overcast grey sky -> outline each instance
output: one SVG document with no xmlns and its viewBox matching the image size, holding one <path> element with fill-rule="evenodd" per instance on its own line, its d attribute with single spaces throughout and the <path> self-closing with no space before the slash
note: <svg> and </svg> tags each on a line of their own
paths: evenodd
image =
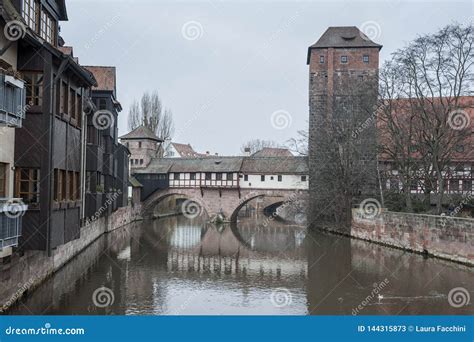
<svg viewBox="0 0 474 342">
<path fill-rule="evenodd" d="M 473 16 L 473 1 L 295 1 L 238 2 L 234 1 L 192 1 L 181 2 L 142 0 L 67 0 L 69 21 L 61 24 L 61 33 L 67 44 L 74 46 L 74 53 L 83 65 L 109 65 L 117 67 L 118 97 L 124 109 L 119 118 L 119 134 L 127 132 L 128 109 L 134 98 L 139 99 L 144 91 L 158 90 L 165 105 L 173 110 L 175 125 L 174 141 L 192 144 L 197 151 L 224 154 L 238 154 L 242 143 L 252 138 L 269 139 L 282 143 L 296 135 L 296 130 L 306 128 L 308 115 L 308 68 L 306 64 L 307 47 L 315 42 L 328 26 L 361 26 L 371 38 L 384 46 L 381 52 L 382 61 L 388 58 L 392 52 L 420 34 L 432 32 L 453 21 L 466 22 Z"/>
</svg>

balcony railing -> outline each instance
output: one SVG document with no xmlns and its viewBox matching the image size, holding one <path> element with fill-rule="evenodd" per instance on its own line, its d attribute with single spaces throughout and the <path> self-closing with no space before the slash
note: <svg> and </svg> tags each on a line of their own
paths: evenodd
<svg viewBox="0 0 474 342">
<path fill-rule="evenodd" d="M 28 208 L 21 200 L 17 199 L 8 199 L 0 198 L 0 251 L 7 247 L 13 247 L 18 245 L 18 240 L 21 235 L 22 231 L 22 217 Z"/>
<path fill-rule="evenodd" d="M 12 76 L 6 74 L 2 70 L 0 73 L 0 124 L 2 124 L 14 127 L 21 127 L 26 111 L 27 111 L 25 86 L 23 81 Z"/>
</svg>

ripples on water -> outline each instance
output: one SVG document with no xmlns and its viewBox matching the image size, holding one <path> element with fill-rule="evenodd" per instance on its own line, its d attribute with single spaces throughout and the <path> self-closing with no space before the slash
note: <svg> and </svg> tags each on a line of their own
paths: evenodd
<svg viewBox="0 0 474 342">
<path fill-rule="evenodd" d="M 10 313 L 17 314 L 122 314 L 132 315 L 267 314 L 288 314 L 292 315 L 329 314 L 474 314 L 473 305 L 469 304 L 461 308 L 453 308 L 448 304 L 447 294 L 452 287 L 465 287 L 473 296 L 473 269 L 459 265 L 347 238 L 319 233 L 307 233 L 303 227 L 293 226 L 274 221 L 263 228 L 256 219 L 242 219 L 237 226 L 226 225 L 218 227 L 179 216 L 134 224 L 118 230 L 100 238 L 39 288 Z M 95 307 L 92 298 L 94 291 L 103 286 L 110 288 L 114 296 L 112 304 L 104 308 Z M 354 310 L 361 304 L 363 309 Z"/>
</svg>

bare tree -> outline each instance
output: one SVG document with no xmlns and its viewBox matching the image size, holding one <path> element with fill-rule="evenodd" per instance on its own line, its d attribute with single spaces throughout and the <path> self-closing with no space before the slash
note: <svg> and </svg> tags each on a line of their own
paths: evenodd
<svg viewBox="0 0 474 342">
<path fill-rule="evenodd" d="M 130 107 L 128 121 L 129 129 L 132 130 L 142 125 L 147 127 L 159 137 L 165 139 L 170 139 L 173 133 L 174 128 L 172 111 L 168 108 L 164 109 L 161 100 L 157 91 L 154 91 L 151 95 L 147 92 L 142 95 L 140 102 L 135 100 Z"/>
<path fill-rule="evenodd" d="M 327 116 L 320 116 L 312 123 L 319 134 L 311 137 L 315 141 L 309 141 L 313 149 L 311 155 L 316 162 L 314 166 L 314 180 L 310 184 L 315 194 L 315 212 L 310 215 L 312 221 L 331 222 L 336 223 L 336 227 L 346 228 L 350 225 L 351 217 L 351 208 L 356 204 L 367 198 L 377 198 L 378 191 L 376 149 L 376 133 L 374 112 L 377 99 L 377 76 L 375 72 L 364 79 L 349 74 L 345 75 L 345 81 L 340 84 L 342 96 L 331 96 L 327 101 Z"/>
<path fill-rule="evenodd" d="M 404 98 L 403 85 L 404 80 L 400 66 L 392 62 L 386 62 L 382 68 L 379 75 L 379 81 L 380 95 L 377 113 L 378 123 L 378 132 L 379 152 L 382 156 L 382 160 L 388 160 L 387 169 L 383 169 L 383 179 L 390 181 L 396 177 L 396 182 L 390 182 L 396 184 L 401 183 L 401 190 L 405 197 L 405 204 L 409 212 L 413 211 L 411 188 L 414 182 L 417 167 L 416 165 L 420 155 L 417 155 L 416 132 L 417 112 L 412 110 L 411 101 Z"/>
<path fill-rule="evenodd" d="M 445 180 L 445 175 L 449 173 L 457 147 L 464 144 L 470 133 L 471 127 L 467 124 L 470 120 L 466 111 L 466 103 L 461 100 L 463 96 L 472 94 L 474 80 L 472 70 L 474 59 L 474 30 L 472 25 L 461 26 L 457 24 L 447 26 L 434 34 L 421 36 L 394 54 L 390 67 L 397 71 L 397 76 L 401 81 L 397 83 L 397 96 L 405 99 L 409 111 L 408 118 L 415 126 L 411 127 L 411 132 L 396 126 L 391 135 L 392 143 L 404 136 L 408 145 L 413 142 L 417 147 L 417 159 L 422 167 L 411 171 L 417 174 L 417 178 L 422 178 L 425 194 L 433 191 L 436 195 L 436 211 L 441 214 L 443 198 L 446 189 Z M 394 116 L 401 114 L 393 112 L 390 117 L 389 111 L 385 111 L 385 123 L 391 124 L 398 120 Z M 408 162 L 406 151 L 400 149 L 396 152 L 399 159 Z M 412 166 L 399 162 L 399 166 L 407 173 Z"/>
<path fill-rule="evenodd" d="M 289 139 L 287 142 L 288 149 L 293 152 L 299 155 L 303 156 L 307 156 L 308 154 L 308 147 L 309 135 L 308 128 L 305 128 L 307 129 L 297 131 L 297 137 Z"/>
<path fill-rule="evenodd" d="M 248 141 L 241 146 L 241 152 L 243 153 L 247 152 L 245 151 L 248 147 L 250 149 L 250 153 L 252 154 L 263 149 L 263 148 L 272 147 L 283 147 L 283 146 L 274 141 L 270 140 L 253 139 L 249 141 Z"/>
</svg>

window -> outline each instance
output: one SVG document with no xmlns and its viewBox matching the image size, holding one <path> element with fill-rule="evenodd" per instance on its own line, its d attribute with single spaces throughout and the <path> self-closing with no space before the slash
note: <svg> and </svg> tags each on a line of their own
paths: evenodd
<svg viewBox="0 0 474 342">
<path fill-rule="evenodd" d="M 278 179 L 277 177 L 278 182 L 282 182 L 282 175 L 278 175 Z"/>
<path fill-rule="evenodd" d="M 55 169 L 54 172 L 54 190 L 53 197 L 56 202 L 67 200 L 69 197 L 67 192 L 69 187 L 69 181 L 67 178 L 67 172 L 64 170 Z"/>
<path fill-rule="evenodd" d="M 142 142 L 139 142 L 138 145 L 139 148 L 143 147 L 142 146 Z"/>
<path fill-rule="evenodd" d="M 348 61 L 348 57 L 344 55 L 342 56 L 341 57 L 341 63 L 346 64 Z"/>
<path fill-rule="evenodd" d="M 302 177 L 301 175 L 301 180 L 302 182 L 306 182 L 307 178 L 306 174 L 305 176 L 304 174 Z"/>
<path fill-rule="evenodd" d="M 61 81 L 60 86 L 60 92 L 59 109 L 59 113 L 57 114 L 67 113 L 68 111 L 68 86 L 67 82 L 63 81 Z"/>
<path fill-rule="evenodd" d="M 34 106 L 38 106 L 42 105 L 43 87 L 43 74 L 35 72 L 27 72 L 23 73 L 23 77 L 26 83 L 26 103 Z"/>
<path fill-rule="evenodd" d="M 62 191 L 60 184 L 61 184 L 61 177 L 60 170 L 56 169 L 54 171 L 54 184 L 53 197 L 56 202 L 60 201 L 62 197 L 61 191 Z"/>
<path fill-rule="evenodd" d="M 46 11 L 43 9 L 41 9 L 41 20 L 40 31 L 39 33 L 41 37 L 42 38 L 52 45 L 56 45 L 56 22 L 54 18 Z"/>
<path fill-rule="evenodd" d="M 319 63 L 322 64 L 324 63 L 325 59 L 326 58 L 322 55 L 320 55 L 319 58 Z"/>
<path fill-rule="evenodd" d="M 174 178 L 175 180 L 179 180 L 180 178 L 180 173 L 174 173 Z"/>
<path fill-rule="evenodd" d="M 15 196 L 22 199 L 25 204 L 32 204 L 39 203 L 39 187 L 40 173 L 39 169 L 31 168 L 16 168 L 16 192 Z"/>
<path fill-rule="evenodd" d="M 261 182 L 264 182 L 265 180 L 265 175 L 261 175 Z"/>
<path fill-rule="evenodd" d="M 222 180 L 222 173 L 216 173 L 216 180 L 220 180 L 218 181 Z"/>
<path fill-rule="evenodd" d="M 363 59 L 362 57 L 364 63 L 369 63 L 369 55 L 363 55 Z"/>
<path fill-rule="evenodd" d="M 72 89 L 70 89 L 69 96 L 69 115 L 72 117 L 70 118 L 76 119 L 76 94 L 74 90 Z"/>
<path fill-rule="evenodd" d="M 196 174 L 194 173 L 190 173 L 190 180 L 195 180 L 196 178 Z"/>
<path fill-rule="evenodd" d="M 143 159 L 140 159 L 140 165 L 143 165 Z"/>
<path fill-rule="evenodd" d="M 68 194 L 67 199 L 72 201 L 76 199 L 75 188 L 75 176 L 73 171 L 68 171 L 67 184 L 68 190 Z"/>
<path fill-rule="evenodd" d="M 211 180 L 211 173 L 210 172 L 206 172 L 205 175 L 205 180 Z"/>
<path fill-rule="evenodd" d="M 76 200 L 80 200 L 81 198 L 81 176 L 80 172 L 75 172 L 75 198 Z"/>
<path fill-rule="evenodd" d="M 8 197 L 6 195 L 6 179 L 7 165 L 9 164 L 1 163 L 0 164 L 0 198 L 4 197 Z"/>
<path fill-rule="evenodd" d="M 463 191 L 470 192 L 472 191 L 472 180 L 463 180 Z"/>
<path fill-rule="evenodd" d="M 451 179 L 449 182 L 449 188 L 450 192 L 459 192 L 459 181 L 456 179 Z"/>
<path fill-rule="evenodd" d="M 89 171 L 87 172 L 86 173 L 85 188 L 86 192 L 93 193 L 91 192 L 95 192 L 91 189 L 91 183 L 92 185 L 91 178 L 93 177 L 93 173 Z"/>
<path fill-rule="evenodd" d="M 244 175 L 244 181 L 248 181 L 248 175 Z"/>
<path fill-rule="evenodd" d="M 22 15 L 26 23 L 30 28 L 36 32 L 37 32 L 37 8 L 38 4 L 37 4 L 36 0 L 24 0 L 23 3 L 23 9 Z"/>
<path fill-rule="evenodd" d="M 274 180 L 274 177 L 272 176 L 271 175 L 270 180 Z"/>
<path fill-rule="evenodd" d="M 233 173 L 227 173 L 226 178 L 226 180 L 231 181 L 233 180 Z"/>
</svg>

